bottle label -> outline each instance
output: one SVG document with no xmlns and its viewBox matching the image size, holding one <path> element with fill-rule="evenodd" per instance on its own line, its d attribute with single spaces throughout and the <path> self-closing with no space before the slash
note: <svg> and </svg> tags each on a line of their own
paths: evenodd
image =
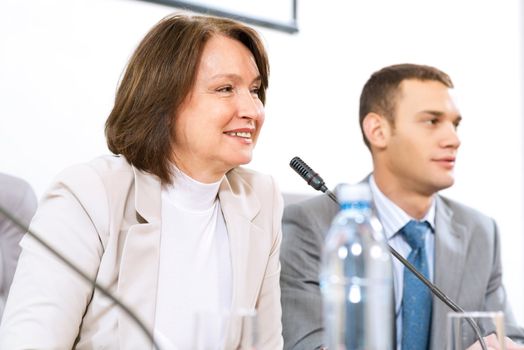
<svg viewBox="0 0 524 350">
<path fill-rule="evenodd" d="M 341 209 L 344 210 L 352 209 L 357 210 L 365 210 L 370 208 L 370 202 L 368 201 L 353 201 L 351 202 L 347 202 L 341 203 Z"/>
</svg>

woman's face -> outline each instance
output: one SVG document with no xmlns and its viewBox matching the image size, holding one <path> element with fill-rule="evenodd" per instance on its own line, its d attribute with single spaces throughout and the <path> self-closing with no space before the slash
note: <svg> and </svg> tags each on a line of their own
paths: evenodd
<svg viewBox="0 0 524 350">
<path fill-rule="evenodd" d="M 252 54 L 241 42 L 219 35 L 211 38 L 205 45 L 198 68 L 193 88 L 179 108 L 175 116 L 174 147 L 174 161 L 178 168 L 196 180 L 207 183 L 218 181 L 226 172 L 235 167 L 250 162 L 255 144 L 264 121 L 264 107 L 258 96 L 260 85 L 260 74 Z"/>
</svg>

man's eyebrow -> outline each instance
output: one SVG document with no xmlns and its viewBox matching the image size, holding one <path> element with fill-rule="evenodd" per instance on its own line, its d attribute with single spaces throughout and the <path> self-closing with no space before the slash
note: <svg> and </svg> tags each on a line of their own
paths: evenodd
<svg viewBox="0 0 524 350">
<path fill-rule="evenodd" d="M 428 114 L 432 115 L 436 117 L 441 117 L 445 115 L 446 113 L 441 111 L 435 110 L 422 110 L 424 111 L 420 111 L 419 114 Z M 458 114 L 454 116 L 454 118 L 456 121 L 460 121 L 462 120 L 462 116 L 459 114 Z"/>
</svg>

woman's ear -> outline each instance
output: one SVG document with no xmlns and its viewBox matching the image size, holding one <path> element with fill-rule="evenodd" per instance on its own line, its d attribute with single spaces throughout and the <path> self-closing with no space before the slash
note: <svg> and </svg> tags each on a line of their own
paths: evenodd
<svg viewBox="0 0 524 350">
<path fill-rule="evenodd" d="M 366 115 L 363 121 L 363 129 L 366 137 L 369 143 L 372 148 L 381 149 L 386 148 L 390 133 L 390 126 L 387 120 L 382 116 L 376 113 L 371 112 Z"/>
</svg>

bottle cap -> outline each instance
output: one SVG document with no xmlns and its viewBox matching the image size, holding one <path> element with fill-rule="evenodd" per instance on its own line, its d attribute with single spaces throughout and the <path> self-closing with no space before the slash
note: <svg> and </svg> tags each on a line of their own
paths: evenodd
<svg viewBox="0 0 524 350">
<path fill-rule="evenodd" d="M 359 202 L 368 202 L 372 200 L 372 196 L 371 191 L 368 184 L 364 182 L 361 182 L 356 184 L 342 184 L 337 187 L 336 191 L 337 198 L 340 203 Z"/>
</svg>

